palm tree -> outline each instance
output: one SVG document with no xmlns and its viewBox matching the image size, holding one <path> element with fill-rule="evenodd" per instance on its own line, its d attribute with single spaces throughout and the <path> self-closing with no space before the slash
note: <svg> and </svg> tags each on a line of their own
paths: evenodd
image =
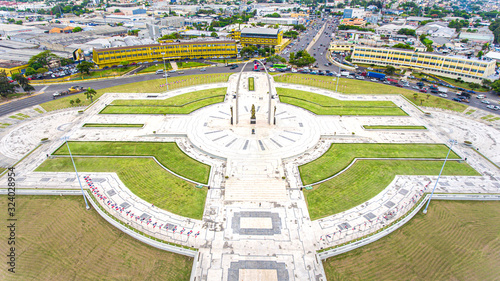
<svg viewBox="0 0 500 281">
<path fill-rule="evenodd" d="M 420 99 L 421 103 L 421 106 L 424 100 L 425 102 L 425 99 Z"/>
<path fill-rule="evenodd" d="M 432 94 L 430 94 L 425 95 L 427 96 L 427 98 L 428 100 L 431 95 Z"/>
<path fill-rule="evenodd" d="M 418 93 L 414 93 L 413 95 L 414 97 L 415 102 L 418 97 Z"/>
<path fill-rule="evenodd" d="M 91 101 L 92 104 L 93 100 L 93 96 L 97 94 L 95 90 L 89 87 L 85 92 L 84 94 L 86 94 L 88 100 L 90 97 Z"/>
</svg>

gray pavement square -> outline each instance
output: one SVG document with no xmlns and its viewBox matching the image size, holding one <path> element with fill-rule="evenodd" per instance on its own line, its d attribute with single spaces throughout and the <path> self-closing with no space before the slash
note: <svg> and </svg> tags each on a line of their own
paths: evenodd
<svg viewBox="0 0 500 281">
<path fill-rule="evenodd" d="M 231 262 L 230 267 L 228 270 L 228 281 L 240 281 L 239 274 L 239 269 L 264 269 L 268 270 L 271 269 L 275 269 L 277 272 L 278 281 L 289 281 L 289 276 L 288 271 L 286 268 L 286 264 L 284 263 L 273 261 L 262 261 L 242 260 L 244 261 Z"/>
<path fill-rule="evenodd" d="M 348 229 L 352 226 L 348 223 L 346 222 L 344 223 L 338 225 L 338 226 L 340 230 Z"/>
<path fill-rule="evenodd" d="M 45 182 L 49 181 L 51 179 L 49 178 L 43 178 L 41 179 L 40 180 L 40 181 Z"/>
<path fill-rule="evenodd" d="M 384 204 L 387 208 L 391 208 L 396 204 L 391 201 L 389 201 Z"/>
<path fill-rule="evenodd" d="M 364 217 L 368 220 L 370 220 L 376 217 L 373 213 L 370 212 L 370 213 L 365 214 Z"/>
<path fill-rule="evenodd" d="M 125 209 L 126 209 L 132 205 L 127 202 L 123 202 L 125 203 L 120 204 L 120 207 L 124 208 Z"/>
<path fill-rule="evenodd" d="M 93 178 L 92 181 L 95 182 L 101 183 L 106 181 L 106 179 L 104 178 Z"/>
<path fill-rule="evenodd" d="M 107 195 L 112 196 L 116 194 L 116 191 L 112 189 L 106 192 L 109 194 Z"/>
<path fill-rule="evenodd" d="M 409 192 L 409 191 L 405 189 L 401 189 L 399 192 L 400 194 L 405 195 Z"/>
<path fill-rule="evenodd" d="M 474 186 L 474 184 L 470 182 L 465 182 L 464 181 L 465 185 L 470 186 Z"/>
<path fill-rule="evenodd" d="M 450 186 L 448 182 L 440 182 L 438 183 L 442 186 Z"/>
<path fill-rule="evenodd" d="M 64 181 L 67 182 L 71 182 L 76 180 L 76 178 L 68 178 Z"/>
<path fill-rule="evenodd" d="M 248 146 L 249 142 L 249 140 L 246 140 L 244 145 L 243 150 L 246 150 Z"/>
<path fill-rule="evenodd" d="M 260 146 L 261 150 L 263 150 L 264 152 L 265 148 L 261 140 L 258 140 L 258 142 Z"/>
<path fill-rule="evenodd" d="M 271 141 L 277 145 L 279 146 L 277 147 L 282 147 L 282 145 L 280 144 L 272 138 L 270 138 Z"/>
<path fill-rule="evenodd" d="M 21 182 L 27 179 L 25 178 L 20 178 L 15 181 L 20 182 Z"/>
<path fill-rule="evenodd" d="M 234 213 L 232 221 L 231 227 L 234 233 L 242 235 L 268 235 L 281 234 L 281 230 L 282 226 L 280 217 L 278 213 L 266 212 L 253 212 L 245 211 L 243 212 L 238 212 Z M 262 228 L 240 228 L 240 222 L 242 217 L 250 217 L 271 218 L 272 224 L 272 229 Z"/>
<path fill-rule="evenodd" d="M 140 219 L 144 218 L 145 221 L 149 220 L 151 217 L 152 216 L 146 213 L 143 213 L 140 217 Z"/>
</svg>

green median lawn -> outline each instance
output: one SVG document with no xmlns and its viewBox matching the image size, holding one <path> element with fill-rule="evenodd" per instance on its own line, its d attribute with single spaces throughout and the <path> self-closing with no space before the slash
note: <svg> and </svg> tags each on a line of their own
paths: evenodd
<svg viewBox="0 0 500 281">
<path fill-rule="evenodd" d="M 496 201 L 487 202 L 481 201 L 447 201 L 433 200 L 430 204 L 428 214 L 420 212 L 406 224 L 386 237 L 367 245 L 340 255 L 329 258 L 323 261 L 324 268 L 327 280 L 429 280 L 498 280 L 500 275 L 500 257 L 499 253 L 500 245 L 500 202 Z"/>
<path fill-rule="evenodd" d="M 291 89 L 280 88 L 276 88 L 278 94 L 281 102 L 297 106 L 308 110 L 319 115 L 367 115 L 400 116 L 408 115 L 391 101 L 343 101 L 326 96 L 309 92 Z"/>
<path fill-rule="evenodd" d="M 152 65 L 143 69 L 137 72 L 140 73 L 148 73 L 155 72 L 158 70 L 165 70 L 163 62 L 160 63 L 156 64 L 157 65 Z M 166 63 L 166 69 L 167 71 L 172 69 L 170 63 Z"/>
<path fill-rule="evenodd" d="M 188 156 L 179 148 L 175 142 L 160 143 L 156 142 L 83 142 L 74 141 L 68 143 L 74 156 L 82 155 L 89 156 L 153 156 L 163 165 L 175 173 L 191 180 L 202 183 L 208 183 L 210 170 L 210 166 L 202 163 Z M 66 145 L 62 145 L 53 155 L 69 155 Z"/>
<path fill-rule="evenodd" d="M 304 190 L 304 195 L 308 206 L 310 217 L 313 220 L 336 214 L 345 211 L 373 198 L 388 186 L 394 179 L 396 175 L 438 175 L 444 161 L 418 160 L 359 160 L 346 171 L 334 178 L 315 186 L 312 190 Z M 448 161 L 442 175 L 480 176 L 480 174 L 467 164 L 454 161 Z"/>
<path fill-rule="evenodd" d="M 227 88 L 215 88 L 183 94 L 162 100 L 115 100 L 109 105 L 104 108 L 100 113 L 103 114 L 188 114 L 203 107 L 213 104 L 223 102 L 226 94 Z"/>
<path fill-rule="evenodd" d="M 254 79 L 253 77 L 249 77 L 248 80 L 248 87 L 249 91 L 255 91 Z"/>
<path fill-rule="evenodd" d="M 363 125 L 363 128 L 369 130 L 381 129 L 388 130 L 424 130 L 428 129 L 424 126 L 404 125 Z"/>
<path fill-rule="evenodd" d="M 467 105 L 447 99 L 421 93 L 406 89 L 379 83 L 342 78 L 339 81 L 338 91 L 343 94 L 400 94 L 404 96 L 415 104 L 425 106 L 445 109 L 459 112 L 463 112 L 467 107 Z M 336 81 L 334 81 L 335 77 L 313 75 L 297 74 L 285 74 L 274 78 L 276 82 L 306 85 L 336 91 Z M 414 93 L 418 94 L 417 98 L 414 98 Z"/>
<path fill-rule="evenodd" d="M 100 97 L 103 93 L 158 93 L 167 92 L 166 87 L 164 87 L 165 81 L 164 77 L 159 79 L 151 80 L 125 84 L 120 85 L 96 90 L 97 94 L 93 98 L 94 101 Z M 223 73 L 219 74 L 203 74 L 183 76 L 179 76 L 168 78 L 169 90 L 170 90 L 203 84 L 227 82 L 231 73 Z M 78 94 L 60 98 L 44 103 L 40 105 L 47 111 L 51 111 L 71 107 L 69 101 L 79 98 L 81 101 L 80 106 L 86 106 L 90 105 L 90 99 L 88 99 L 84 93 Z"/>
<path fill-rule="evenodd" d="M 164 209 L 175 214 L 196 219 L 202 219 L 206 196 L 207 192 L 206 188 L 196 188 L 195 185 L 179 178 L 173 175 L 158 165 L 153 159 L 147 158 L 81 158 L 74 156 L 75 162 L 77 168 L 80 173 L 91 172 L 116 172 L 120 179 L 135 195 L 159 208 Z M 61 158 L 48 159 L 39 166 L 35 171 L 44 172 L 75 172 L 70 157 Z M 75 147 L 72 143 L 70 147 Z"/>
<path fill-rule="evenodd" d="M 299 166 L 299 170 L 303 184 L 308 185 L 323 180 L 336 174 L 345 168 L 356 158 L 417 158 L 440 159 L 444 159 L 448 151 L 448 147 L 443 144 L 396 144 L 376 143 L 364 144 L 334 143 L 322 156 L 306 164 Z M 451 159 L 457 159 L 460 157 L 452 151 L 449 157 Z"/>
<path fill-rule="evenodd" d="M 110 127 L 128 127 L 137 128 L 141 128 L 145 125 L 143 124 L 123 124 L 113 123 L 115 124 L 107 123 L 109 124 L 101 123 L 86 123 L 82 126 L 85 127 L 101 127 L 105 128 Z"/>
</svg>

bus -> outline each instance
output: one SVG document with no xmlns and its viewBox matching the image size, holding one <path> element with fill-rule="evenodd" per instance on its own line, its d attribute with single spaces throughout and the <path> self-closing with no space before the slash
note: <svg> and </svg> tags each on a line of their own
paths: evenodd
<svg viewBox="0 0 500 281">
<path fill-rule="evenodd" d="M 273 64 L 273 66 L 271 67 L 278 69 L 287 69 L 287 65 L 285 64 Z"/>
</svg>

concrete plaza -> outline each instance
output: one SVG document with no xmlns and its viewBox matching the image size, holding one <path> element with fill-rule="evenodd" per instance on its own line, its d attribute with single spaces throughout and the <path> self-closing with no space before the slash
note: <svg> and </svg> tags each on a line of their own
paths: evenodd
<svg viewBox="0 0 500 281">
<path fill-rule="evenodd" d="M 18 188 L 34 190 L 80 189 L 74 173 L 34 172 L 36 168 L 63 143 L 62 137 L 67 136 L 73 141 L 135 141 L 176 142 L 183 151 L 191 157 L 212 167 L 209 179 L 209 188 L 202 220 L 186 218 L 158 208 L 133 194 L 115 173 L 81 173 L 81 179 L 88 175 L 101 194 L 105 194 L 109 200 L 96 200 L 115 218 L 152 237 L 199 249 L 194 261 L 192 280 L 326 280 L 318 250 L 342 244 L 374 232 L 400 218 L 416 204 L 420 198 L 434 186 L 437 176 L 398 176 L 377 196 L 347 211 L 314 221 L 310 219 L 303 193 L 298 167 L 319 157 L 334 143 L 445 143 L 451 138 L 459 141 L 452 149 L 482 175 L 469 177 L 443 176 L 435 192 L 446 194 L 474 193 L 489 194 L 500 194 L 500 170 L 474 150 L 478 150 L 493 162 L 500 163 L 500 135 L 498 127 L 462 114 L 428 109 L 429 117 L 402 97 L 395 95 L 346 95 L 312 87 L 271 82 L 271 94 L 266 73 L 243 72 L 240 81 L 238 107 L 234 95 L 237 91 L 238 74 L 232 75 L 228 82 L 190 87 L 159 94 L 107 93 L 81 115 L 74 109 L 41 114 L 29 113 L 32 117 L 0 131 L 0 152 L 3 166 L 12 165 L 33 149 L 33 152 L 16 165 L 18 176 Z M 392 101 L 406 112 L 409 116 L 318 116 L 304 109 L 281 103 L 276 95 L 276 87 L 302 90 L 329 96 L 341 100 Z M 227 86 L 225 102 L 204 107 L 188 115 L 98 114 L 102 109 L 116 99 L 163 99 L 190 92 Z M 365 130 L 362 125 L 424 125 L 428 130 Z M 143 128 L 83 128 L 84 123 L 143 123 Z M 256 111 L 256 124 L 250 124 L 251 108 L 254 104 Z M 248 82 L 249 77 L 254 77 L 255 90 L 249 91 Z M 463 145 L 464 140 L 473 141 L 473 147 Z M 6 186 L 6 177 L 1 177 L 0 186 Z M 49 142 L 40 144 L 40 139 L 49 137 Z M 239 123 L 234 121 L 238 111 Z"/>
</svg>

